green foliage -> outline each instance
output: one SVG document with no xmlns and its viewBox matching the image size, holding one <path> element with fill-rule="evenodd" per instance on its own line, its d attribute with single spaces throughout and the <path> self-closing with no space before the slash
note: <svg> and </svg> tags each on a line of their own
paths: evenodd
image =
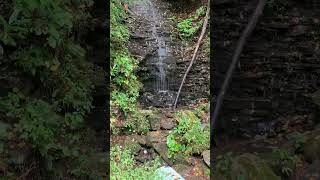
<svg viewBox="0 0 320 180">
<path fill-rule="evenodd" d="M 306 138 L 304 134 L 298 132 L 294 133 L 291 136 L 292 140 L 293 138 L 295 150 L 298 152 L 301 152 L 303 147 L 306 142 Z"/>
<path fill-rule="evenodd" d="M 32 144 L 33 146 L 47 162 L 47 170 L 53 171 L 53 162 L 59 158 L 68 157 L 74 158 L 79 156 L 79 150 L 77 146 L 73 147 L 75 141 L 79 141 L 79 138 L 77 134 L 73 134 L 67 131 L 67 129 L 74 128 L 74 124 L 67 123 L 63 123 L 64 121 L 63 117 L 58 115 L 54 110 L 53 106 L 42 100 L 36 99 L 31 99 L 25 96 L 16 90 L 16 93 L 11 93 L 6 97 L 1 99 L 0 104 L 1 112 L 5 112 L 8 117 L 19 120 L 14 125 L 13 132 L 20 138 Z M 65 138 L 65 136 L 69 136 L 70 141 L 65 144 L 60 142 L 61 138 Z"/>
<path fill-rule="evenodd" d="M 111 94 L 112 100 L 116 106 L 118 106 L 127 116 L 127 113 L 132 112 L 135 110 L 135 104 L 137 99 L 139 95 L 139 91 L 141 87 L 141 82 L 140 84 L 135 75 L 135 70 L 137 66 L 136 63 L 127 53 L 122 51 L 121 53 L 125 53 L 127 54 L 120 54 L 120 53 L 115 55 L 112 64 L 111 73 L 112 83 L 112 87 L 114 88 Z"/>
<path fill-rule="evenodd" d="M 187 40 L 194 36 L 195 32 L 196 34 L 200 28 L 201 24 L 201 22 L 195 23 L 192 21 L 195 19 L 191 18 L 188 18 L 178 23 L 177 27 L 180 34 L 180 36 L 183 40 Z"/>
<path fill-rule="evenodd" d="M 233 180 L 259 180 L 270 180 L 268 179 L 280 180 L 280 177 L 277 176 L 268 165 L 264 160 L 253 154 L 246 153 L 244 154 L 238 155 L 234 155 L 230 152 L 227 153 L 221 156 L 217 157 L 217 160 L 215 168 L 214 175 L 217 179 L 226 180 L 232 179 Z"/>
<path fill-rule="evenodd" d="M 110 64 L 111 74 L 110 79 L 111 77 L 111 115 L 114 123 L 111 125 L 113 132 L 117 132 L 119 130 L 116 130 L 114 124 L 121 119 L 126 119 L 126 124 L 125 126 L 131 130 L 134 129 L 139 132 L 145 132 L 145 126 L 144 119 L 137 111 L 136 103 L 142 84 L 138 80 L 136 74 L 137 65 L 138 62 L 130 56 L 130 54 L 126 46 L 128 42 L 130 34 L 128 28 L 124 23 L 124 19 L 126 19 L 127 15 L 124 9 L 120 3 L 125 2 L 121 0 L 112 0 L 110 5 L 112 9 L 110 19 L 110 25 L 111 31 L 110 35 L 111 47 L 111 60 Z M 143 123 L 138 123 L 141 121 Z"/>
<path fill-rule="evenodd" d="M 125 43 L 128 41 L 129 37 L 129 31 L 128 29 L 123 22 L 124 19 L 127 18 L 127 15 L 123 8 L 121 4 L 121 0 L 112 0 L 110 4 L 110 9 L 112 10 L 110 14 L 110 26 L 111 32 L 110 30 L 111 49 L 113 50 L 118 49 L 118 50 L 122 48 L 124 46 L 123 43 Z"/>
<path fill-rule="evenodd" d="M 137 112 L 134 112 L 128 120 L 127 119 L 126 127 L 130 129 L 130 131 L 135 133 L 136 132 L 140 134 L 144 134 L 148 132 L 150 127 L 149 120 L 147 118 L 147 114 L 141 113 L 137 108 Z"/>
<path fill-rule="evenodd" d="M 206 13 L 206 8 L 203 6 L 202 6 L 196 10 L 195 14 L 190 17 L 183 20 L 178 23 L 177 28 L 179 32 L 181 39 L 186 40 L 190 40 L 199 30 L 202 25 L 202 20 L 198 20 Z"/>
<path fill-rule="evenodd" d="M 186 155 L 201 154 L 204 150 L 209 149 L 209 140 L 210 136 L 209 131 L 209 127 L 204 127 L 202 126 L 199 118 L 192 111 L 188 111 L 177 112 L 176 117 L 178 121 L 178 126 L 168 135 L 167 140 L 167 144 L 169 151 L 169 156 L 172 157 L 178 152 L 182 152 Z"/>
<path fill-rule="evenodd" d="M 84 116 L 92 109 L 92 91 L 94 87 L 94 78 L 93 64 L 86 61 L 86 51 L 80 44 L 82 36 L 90 26 L 88 22 L 91 17 L 87 10 L 93 5 L 93 0 L 64 1 L 56 0 L 13 0 L 11 6 L 12 15 L 7 19 L 0 15 L 0 28 L 4 30 L 0 32 L 0 42 L 7 46 L 15 46 L 14 50 L 7 51 L 10 60 L 8 65 L 13 67 L 24 76 L 34 81 L 37 86 L 35 90 L 34 94 L 23 94 L 16 88 L 5 97 L 0 98 L 0 112 L 6 115 L 10 121 L 13 137 L 21 141 L 25 141 L 31 144 L 34 152 L 40 155 L 39 159 L 46 164 L 41 171 L 44 172 L 46 177 L 51 178 L 58 174 L 57 167 L 60 161 L 67 160 L 75 165 L 72 166 L 68 175 L 72 175 L 71 171 L 77 169 L 80 163 L 79 148 L 82 141 L 82 131 L 84 127 Z M 91 174 L 83 169 L 83 173 Z"/>
<path fill-rule="evenodd" d="M 110 157 L 110 161 L 111 165 L 110 164 L 111 174 L 110 178 L 111 180 L 122 179 L 131 179 L 144 180 L 148 180 L 157 179 L 155 173 L 156 169 L 160 166 L 159 160 L 154 161 L 140 166 L 136 166 L 135 163 L 134 158 L 130 149 L 128 148 L 121 148 L 118 146 L 113 146 L 111 149 Z"/>
<path fill-rule="evenodd" d="M 201 7 L 197 9 L 195 15 L 196 19 L 198 19 L 200 17 L 205 15 L 206 13 L 206 7 L 205 6 L 201 6 Z"/>
<path fill-rule="evenodd" d="M 273 150 L 273 154 L 275 157 L 276 161 L 273 162 L 273 166 L 277 169 L 280 169 L 282 174 L 286 176 L 290 176 L 291 174 L 295 169 L 295 168 L 301 164 L 301 159 L 296 155 L 292 153 L 285 149 L 275 149 Z"/>
</svg>

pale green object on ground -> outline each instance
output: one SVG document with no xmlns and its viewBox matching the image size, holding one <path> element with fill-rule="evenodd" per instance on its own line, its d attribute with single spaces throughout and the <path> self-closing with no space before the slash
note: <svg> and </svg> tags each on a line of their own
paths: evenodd
<svg viewBox="0 0 320 180">
<path fill-rule="evenodd" d="M 156 170 L 156 173 L 157 179 L 162 180 L 186 180 L 172 168 L 168 166 L 163 166 Z"/>
</svg>

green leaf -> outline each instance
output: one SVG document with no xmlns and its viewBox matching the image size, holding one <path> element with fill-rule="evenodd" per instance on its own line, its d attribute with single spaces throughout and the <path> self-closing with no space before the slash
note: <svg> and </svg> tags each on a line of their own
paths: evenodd
<svg viewBox="0 0 320 180">
<path fill-rule="evenodd" d="M 9 24 L 11 24 L 16 21 L 19 15 L 20 11 L 20 9 L 15 8 L 9 19 Z"/>
</svg>

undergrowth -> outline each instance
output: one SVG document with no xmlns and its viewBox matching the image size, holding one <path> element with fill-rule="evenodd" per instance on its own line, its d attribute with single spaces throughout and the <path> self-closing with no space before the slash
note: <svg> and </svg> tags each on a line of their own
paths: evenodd
<svg viewBox="0 0 320 180">
<path fill-rule="evenodd" d="M 186 111 L 188 110 L 178 112 L 175 116 L 178 122 L 177 127 L 168 135 L 167 140 L 167 144 L 169 152 L 169 157 L 174 158 L 175 154 L 182 153 L 187 156 L 197 154 L 201 154 L 205 150 L 209 149 L 210 135 L 209 125 L 205 125 L 201 123 L 201 115 L 203 111 L 208 110 L 208 104 L 204 105 L 201 105 L 193 111 Z"/>
<path fill-rule="evenodd" d="M 86 160 L 86 154 L 80 153 L 80 144 L 84 144 L 82 140 L 85 132 L 84 117 L 92 108 L 92 92 L 96 83 L 93 79 L 94 75 L 93 64 L 87 61 L 86 50 L 81 42 L 90 26 L 91 17 L 89 10 L 93 4 L 93 0 L 66 1 L 54 0 L 14 0 L 10 2 L 12 8 L 10 18 L 5 18 L 1 13 L 0 18 L 0 41 L 4 46 L 6 58 L 8 59 L 3 67 L 19 72 L 18 76 L 8 78 L 25 79 L 30 79 L 33 85 L 12 85 L 11 91 L 7 92 L 7 96 L 0 97 L 0 114 L 5 117 L 4 122 L 10 130 L 10 141 L 20 141 L 30 144 L 35 155 L 40 155 L 30 160 L 44 165 L 40 167 L 40 174 L 42 179 L 53 179 L 61 177 L 67 177 L 97 179 L 88 167 L 82 166 Z M 59 171 L 57 167 L 61 161 L 67 161 L 70 166 L 67 171 Z M 18 168 L 8 169 L 8 175 L 13 171 L 19 172 Z"/>
<path fill-rule="evenodd" d="M 179 35 L 182 40 L 188 41 L 198 32 L 201 27 L 203 23 L 203 20 L 199 19 L 206 14 L 206 7 L 204 6 L 199 7 L 194 14 L 187 18 L 178 22 L 177 26 L 178 32 L 179 30 Z"/>
<path fill-rule="evenodd" d="M 159 160 L 155 160 L 146 164 L 140 165 L 136 165 L 134 160 L 134 156 L 129 148 L 122 148 L 119 146 L 113 146 L 111 149 L 110 159 L 111 165 L 111 177 L 110 175 L 111 180 L 126 179 L 147 180 L 154 180 L 159 179 L 159 178 L 156 173 L 156 169 L 160 166 Z"/>
<path fill-rule="evenodd" d="M 127 44 L 129 39 L 130 34 L 127 26 L 123 21 L 129 16 L 123 7 L 122 7 L 121 3 L 126 1 L 118 0 L 111 0 L 111 15 L 110 24 L 111 32 L 110 36 L 111 44 L 111 87 L 111 128 L 114 134 L 120 130 L 116 128 L 116 124 L 120 122 L 120 121 L 124 121 L 123 125 L 131 131 L 135 130 L 136 132 L 143 133 L 147 130 L 146 123 L 147 125 L 146 119 L 140 112 L 136 105 L 137 100 L 142 84 L 138 80 L 136 75 L 136 71 L 138 64 L 137 60 L 132 57 L 129 52 L 127 48 Z"/>
</svg>

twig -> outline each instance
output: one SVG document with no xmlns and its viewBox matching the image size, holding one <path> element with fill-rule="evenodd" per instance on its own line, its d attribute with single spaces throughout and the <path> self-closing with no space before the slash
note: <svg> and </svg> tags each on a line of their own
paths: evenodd
<svg viewBox="0 0 320 180">
<path fill-rule="evenodd" d="M 192 59 L 185 73 L 181 83 L 176 97 L 174 103 L 173 108 L 175 111 L 177 103 L 182 88 L 186 78 L 188 74 L 191 69 L 192 66 L 195 59 L 200 46 L 201 42 L 206 31 L 210 12 L 210 0 L 208 0 L 208 3 L 206 15 L 204 19 L 204 21 L 201 34 L 199 38 L 194 52 L 193 55 Z"/>
</svg>

